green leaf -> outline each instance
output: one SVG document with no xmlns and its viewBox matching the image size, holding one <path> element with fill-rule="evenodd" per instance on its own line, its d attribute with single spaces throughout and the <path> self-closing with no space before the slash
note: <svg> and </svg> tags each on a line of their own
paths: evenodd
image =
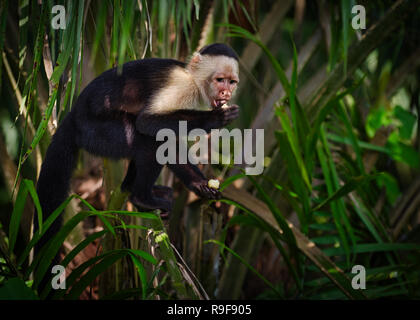
<svg viewBox="0 0 420 320">
<path fill-rule="evenodd" d="M 277 105 L 275 112 L 279 118 L 283 129 L 286 133 L 290 146 L 292 150 L 298 166 L 301 176 L 310 192 L 312 188 L 309 178 L 302 156 L 300 145 L 295 134 L 290 125 L 289 118 L 285 110 L 284 106 Z"/>
<path fill-rule="evenodd" d="M 381 252 L 394 251 L 396 252 L 404 250 L 412 251 L 412 250 L 416 251 L 420 251 L 420 244 L 412 243 L 371 243 L 367 244 L 358 244 L 354 247 L 350 248 L 353 253 L 366 253 Z M 335 256 L 344 254 L 344 250 L 341 248 L 328 248 L 323 250 L 326 255 L 331 256 Z"/>
<path fill-rule="evenodd" d="M 311 210 L 314 211 L 319 211 L 329 204 L 333 201 L 339 199 L 356 189 L 363 184 L 368 182 L 381 176 L 383 174 L 381 173 L 376 173 L 376 174 L 360 176 L 356 177 L 352 177 L 345 185 L 341 187 L 320 204 L 313 209 Z"/>
<path fill-rule="evenodd" d="M 351 1 L 347 0 L 341 0 L 341 7 L 342 29 L 342 36 L 343 56 L 343 60 L 344 74 L 346 77 L 347 71 L 347 59 L 348 51 L 349 39 L 348 41 L 349 28 L 351 13 Z"/>
<path fill-rule="evenodd" d="M 317 143 L 319 136 L 320 127 L 327 117 L 345 96 L 351 93 L 363 83 L 364 77 L 363 77 L 346 90 L 332 97 L 321 109 L 317 114 L 316 118 L 312 127 L 309 133 L 309 137 L 306 141 L 305 148 L 305 155 L 308 168 L 310 167 L 309 164 L 312 159 L 315 152 L 315 147 Z M 311 172 L 312 170 L 307 169 Z M 328 138 L 330 138 L 328 133 Z"/>
<path fill-rule="evenodd" d="M 23 156 L 21 161 L 20 162 L 18 170 L 19 173 L 20 169 L 21 163 L 23 163 L 32 153 L 33 152 L 43 136 L 47 128 L 47 125 L 52 113 L 56 100 L 57 100 L 58 86 L 55 86 L 51 95 L 48 102 L 47 108 L 43 117 L 38 127 L 32 142 L 30 146 Z"/>
<path fill-rule="evenodd" d="M 146 294 L 148 290 L 148 284 L 147 275 L 145 269 L 139 260 L 134 254 L 130 253 L 130 256 L 135 266 L 138 271 L 139 277 L 141 282 L 142 290 L 142 299 L 145 300 L 146 298 Z"/>
<path fill-rule="evenodd" d="M 339 181 L 335 166 L 325 135 L 323 126 L 320 127 L 320 137 L 322 144 L 317 146 L 318 155 L 327 188 L 328 195 L 332 196 L 339 187 Z M 331 203 L 331 209 L 335 225 L 340 237 L 341 243 L 346 253 L 346 261 L 349 266 L 350 263 L 350 247 L 345 230 L 345 226 L 354 244 L 355 239 L 345 211 L 345 207 L 342 199 L 339 199 Z"/>
<path fill-rule="evenodd" d="M 26 285 L 24 281 L 20 278 L 11 278 L 4 283 L 0 288 L 0 300 L 39 300 L 39 299 L 35 292 Z"/>
<path fill-rule="evenodd" d="M 126 256 L 128 252 L 116 252 L 116 253 L 109 255 L 105 257 L 91 268 L 77 283 L 73 285 L 70 291 L 66 296 L 66 299 L 70 299 L 70 300 L 79 298 L 82 293 L 85 289 L 88 286 L 101 274 L 112 265 L 117 261 Z"/>
<path fill-rule="evenodd" d="M 331 13 L 331 25 L 329 29 L 331 30 L 331 42 L 328 59 L 328 72 L 332 71 L 335 67 L 338 59 L 339 53 L 340 46 L 339 48 L 340 36 L 340 29 L 338 21 L 333 13 Z"/>
<path fill-rule="evenodd" d="M 256 188 L 259 194 L 262 196 L 263 200 L 269 208 L 277 222 L 283 233 L 288 244 L 292 249 L 296 249 L 296 240 L 286 220 L 283 216 L 280 211 L 268 195 L 256 181 L 252 176 L 248 176 L 248 178 L 253 184 Z"/>
<path fill-rule="evenodd" d="M 286 75 L 283 68 L 278 61 L 261 41 L 258 37 L 252 34 L 245 29 L 235 25 L 231 24 L 222 24 L 222 26 L 228 27 L 231 33 L 228 34 L 228 36 L 235 37 L 241 37 L 252 41 L 258 45 L 268 57 L 286 93 L 290 96 L 290 85 Z"/>
<path fill-rule="evenodd" d="M 83 54 L 81 52 L 82 38 L 83 34 L 82 32 L 82 28 L 84 13 L 84 7 L 85 1 L 79 1 L 77 11 L 77 24 L 76 35 L 74 44 L 73 49 L 74 47 L 73 54 L 73 62 L 71 74 L 71 89 L 70 102 L 70 106 L 72 106 L 75 93 L 76 89 L 78 68 L 79 64 L 79 55 L 81 54 L 83 58 Z M 81 64 L 80 67 L 81 69 Z"/>
<path fill-rule="evenodd" d="M 97 239 L 103 236 L 107 231 L 108 230 L 102 230 L 102 231 L 94 233 L 90 235 L 80 243 L 71 251 L 67 254 L 65 258 L 60 263 L 63 267 L 67 267 L 67 266 L 75 257 L 78 253 L 79 253 L 91 243 Z M 47 286 L 41 294 L 41 299 L 45 299 L 48 295 L 51 290 L 51 286 Z"/>
<path fill-rule="evenodd" d="M 233 182 L 236 180 L 240 179 L 247 176 L 245 175 L 247 174 L 241 173 L 239 174 L 238 174 L 231 176 L 223 181 L 220 186 L 220 191 L 222 191 Z"/>
<path fill-rule="evenodd" d="M 100 45 L 102 44 L 106 23 L 108 7 L 108 1 L 102 1 L 100 7 L 98 15 L 97 13 L 96 28 L 94 38 L 92 46 L 90 61 L 90 64 L 93 65 Z"/>
<path fill-rule="evenodd" d="M 132 47 L 132 43 L 131 39 L 132 35 L 131 33 L 135 10 L 134 11 L 134 6 L 135 2 L 132 0 L 125 0 L 123 3 L 123 10 L 118 10 L 118 15 L 120 23 L 122 27 L 121 34 L 119 38 L 119 42 L 118 65 L 121 66 L 125 62 L 125 58 L 127 49 L 127 44 L 130 50 L 131 59 L 134 59 L 135 53 Z M 121 13 L 124 12 L 124 15 Z"/>
<path fill-rule="evenodd" d="M 269 281 L 254 268 L 235 252 L 231 249 L 220 242 L 219 241 L 210 239 L 204 242 L 205 244 L 209 243 L 213 243 L 218 245 L 222 247 L 243 263 L 245 266 L 259 278 L 277 294 L 281 297 L 281 293 L 273 286 L 273 284 Z"/>
<path fill-rule="evenodd" d="M 389 137 L 385 147 L 390 150 L 389 152 L 391 156 L 394 160 L 406 163 L 412 167 L 417 169 L 420 168 L 420 153 L 415 149 L 411 146 L 401 142 L 398 136 L 397 132 L 393 132 Z"/>
<path fill-rule="evenodd" d="M 271 199 L 262 188 L 255 180 L 252 176 L 247 176 L 256 188 L 273 215 L 280 228 L 285 240 L 289 247 L 292 255 L 298 267 L 293 268 L 291 263 L 290 258 L 286 252 L 283 247 L 275 236 L 278 233 L 272 231 L 271 228 L 265 229 L 271 234 L 272 238 L 279 250 L 283 256 L 299 287 L 301 287 L 301 283 L 296 271 L 300 269 L 300 258 L 295 237 L 286 220 L 283 216 L 280 211 Z"/>
<path fill-rule="evenodd" d="M 23 182 L 26 186 L 31 196 L 37 212 L 38 222 L 39 230 L 42 230 L 42 226 L 43 220 L 42 215 L 42 211 L 38 196 L 36 191 L 35 188 L 34 184 L 32 180 L 24 179 Z"/>
<path fill-rule="evenodd" d="M 125 249 L 127 250 L 131 253 L 137 256 L 141 257 L 147 261 L 153 264 L 157 264 L 157 261 L 155 257 L 154 257 L 150 254 L 144 251 L 135 249 Z"/>
<path fill-rule="evenodd" d="M 331 261 L 319 248 L 297 229 L 292 226 L 292 230 L 297 240 L 297 244 L 299 248 L 316 266 L 322 272 L 348 297 L 351 299 L 364 299 L 367 297 L 359 290 L 354 290 L 351 285 L 351 281 L 334 262 Z M 280 232 L 280 228 L 276 223 L 275 219 L 267 205 L 250 194 L 246 198 L 242 192 L 237 192 L 228 188 L 224 193 L 225 196 L 244 206 L 254 213 L 268 224 Z M 333 225 L 333 229 L 335 230 L 335 226 Z"/>
<path fill-rule="evenodd" d="M 375 134 L 378 129 L 383 126 L 387 126 L 391 124 L 392 122 L 391 116 L 389 112 L 382 106 L 379 107 L 371 110 L 366 120 L 366 131 L 369 137 L 372 138 Z"/>
<path fill-rule="evenodd" d="M 97 256 L 94 257 L 83 263 L 71 272 L 71 273 L 66 279 L 66 285 L 68 288 L 72 287 L 76 280 L 84 273 L 87 268 L 101 260 L 110 255 L 115 254 L 115 252 L 113 251 L 108 251 L 101 255 Z M 53 298 L 56 299 L 60 299 L 66 294 L 66 290 L 57 290 L 54 294 Z"/>
<path fill-rule="evenodd" d="M 332 236 L 324 236 L 311 238 L 311 242 L 312 240 L 315 244 L 320 245 L 335 244 L 339 242 L 339 238 L 336 236 Z M 328 279 L 326 278 L 324 279 L 328 281 Z M 305 283 L 305 285 L 308 285 L 308 283 Z"/>
<path fill-rule="evenodd" d="M 307 134 L 309 133 L 309 124 L 306 112 L 304 112 L 297 98 L 296 91 L 297 87 L 298 69 L 298 56 L 295 44 L 292 39 L 293 55 L 293 63 L 291 84 L 290 89 L 289 96 L 289 100 L 292 117 L 293 126 L 295 130 L 295 134 L 299 139 L 299 143 L 303 145 L 307 138 Z"/>
<path fill-rule="evenodd" d="M 390 152 L 390 150 L 384 147 L 379 146 L 369 143 L 358 140 L 357 142 L 359 146 L 361 149 L 370 150 L 387 154 L 391 153 Z M 336 135 L 332 133 L 327 133 L 326 136 L 328 139 L 334 142 L 343 143 L 343 144 L 352 145 L 352 141 L 349 138 Z"/>
<path fill-rule="evenodd" d="M 26 183 L 21 183 L 13 209 L 9 226 L 9 253 L 13 252 L 16 241 L 19 231 L 22 214 L 25 206 L 26 200 L 28 193 L 28 189 Z"/>
<path fill-rule="evenodd" d="M 377 183 L 380 188 L 384 188 L 385 189 L 388 200 L 391 204 L 395 204 L 395 203 L 397 199 L 401 194 L 401 193 L 397 179 L 390 174 L 384 171 L 383 175 L 379 176 L 377 179 Z"/>
<path fill-rule="evenodd" d="M 76 225 L 87 217 L 93 213 L 89 212 L 80 212 L 74 216 L 65 224 L 61 228 L 57 234 L 49 241 L 44 246 L 41 251 L 34 260 L 31 267 L 35 266 L 39 261 L 39 264 L 35 271 L 34 278 L 34 288 L 38 287 L 39 283 L 47 272 L 50 265 L 54 258 L 57 254 L 61 246 L 68 235 L 73 230 Z"/>
<path fill-rule="evenodd" d="M 294 201 L 293 197 L 283 193 L 288 200 L 295 209 L 302 227 L 303 232 L 306 233 L 307 231 L 308 221 L 310 209 L 310 203 L 311 201 L 309 192 L 301 175 L 295 174 L 300 172 L 297 161 L 293 154 L 289 141 L 285 132 L 276 131 L 275 136 L 278 142 L 279 148 L 279 154 L 284 158 L 286 165 L 288 173 L 289 171 L 288 177 L 292 184 L 293 188 L 293 192 L 297 194 L 299 198 L 299 201 Z"/>
<path fill-rule="evenodd" d="M 18 266 L 21 266 L 28 256 L 31 250 L 39 240 L 45 233 L 61 213 L 68 204 L 73 198 L 78 197 L 75 195 L 71 195 L 73 196 L 68 197 L 57 209 L 53 211 L 53 213 L 44 221 L 42 230 L 38 230 L 38 232 L 34 234 L 31 240 L 21 255 L 18 260 Z M 30 272 L 32 271 L 31 267 L 30 269 L 29 267 Z"/>
<path fill-rule="evenodd" d="M 63 46 L 62 50 L 59 55 L 57 60 L 56 67 L 55 67 L 50 80 L 54 85 L 59 83 L 60 78 L 64 71 L 67 65 L 70 55 L 72 51 L 71 49 L 73 45 L 73 40 L 75 35 L 76 29 L 76 19 L 72 16 L 69 24 L 64 31 L 63 40 Z"/>
<path fill-rule="evenodd" d="M 415 115 L 408 111 L 404 109 L 400 106 L 396 106 L 394 110 L 394 116 L 401 122 L 401 126 L 399 126 L 399 129 L 400 137 L 407 140 L 411 139 L 413 129 L 417 119 Z"/>
<path fill-rule="evenodd" d="M 329 231 L 335 231 L 336 229 L 336 228 L 335 224 L 331 223 L 322 223 L 320 224 L 311 224 L 310 223 L 309 228 L 316 230 Z"/>
<path fill-rule="evenodd" d="M 145 219 L 149 219 L 156 220 L 158 219 L 156 215 L 152 213 L 148 212 L 140 212 L 132 211 L 114 210 L 103 210 L 105 211 L 100 211 L 101 214 L 109 214 L 107 213 L 122 215 L 132 216 L 141 218 Z"/>
<path fill-rule="evenodd" d="M 349 117 L 342 101 L 340 101 L 338 107 L 338 113 L 340 117 L 344 123 L 349 137 L 353 147 L 353 149 L 356 155 L 356 158 L 360 173 L 365 175 L 365 170 L 360 147 L 358 143 L 358 141 L 353 131 L 353 127 L 350 121 Z"/>
</svg>

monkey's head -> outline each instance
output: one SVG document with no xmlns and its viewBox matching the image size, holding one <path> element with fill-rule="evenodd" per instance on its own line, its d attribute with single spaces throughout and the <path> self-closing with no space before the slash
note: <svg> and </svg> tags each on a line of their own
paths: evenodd
<svg viewBox="0 0 420 320">
<path fill-rule="evenodd" d="M 219 43 L 215 43 L 204 47 L 193 55 L 188 67 L 194 78 L 194 79 L 200 90 L 204 99 L 214 108 L 219 107 L 229 102 L 233 96 L 239 80 L 239 76 L 238 57 L 234 51 L 227 45 Z"/>
</svg>

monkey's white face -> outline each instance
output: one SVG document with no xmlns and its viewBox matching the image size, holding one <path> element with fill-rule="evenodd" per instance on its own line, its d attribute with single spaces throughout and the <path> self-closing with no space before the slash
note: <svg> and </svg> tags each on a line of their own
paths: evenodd
<svg viewBox="0 0 420 320">
<path fill-rule="evenodd" d="M 239 70 L 237 61 L 235 59 L 225 56 L 214 56 L 195 54 L 190 63 L 190 68 L 194 78 L 205 93 L 205 95 L 208 101 L 213 108 L 221 106 L 228 103 L 233 96 L 239 80 L 239 75 L 238 77 Z"/>
<path fill-rule="evenodd" d="M 212 107 L 219 107 L 223 105 L 228 103 L 232 97 L 239 81 L 237 74 L 233 72 L 231 66 L 225 66 L 223 70 L 215 72 L 212 77 L 210 87 L 211 85 L 211 91 L 212 95 L 210 96 L 210 100 Z"/>
<path fill-rule="evenodd" d="M 220 107 L 225 104 L 229 102 L 233 96 L 239 81 L 238 72 L 238 68 L 237 61 L 232 58 L 224 57 L 214 57 L 213 66 L 213 70 L 216 69 L 211 75 L 209 81 L 208 96 L 210 103 L 212 107 Z"/>
</svg>

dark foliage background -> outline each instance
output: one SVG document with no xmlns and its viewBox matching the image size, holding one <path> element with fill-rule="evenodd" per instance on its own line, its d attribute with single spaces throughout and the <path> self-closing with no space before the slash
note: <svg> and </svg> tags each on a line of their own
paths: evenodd
<svg viewBox="0 0 420 320">
<path fill-rule="evenodd" d="M 63 244 L 67 290 L 51 291 L 50 299 L 199 299 L 218 298 L 241 299 L 314 299 L 419 298 L 420 230 L 420 128 L 419 123 L 420 97 L 420 2 L 416 0 L 379 1 L 331 0 L 234 1 L 186 0 L 179 1 L 115 0 L 98 1 L 2 0 L 0 6 L 0 167 L 0 299 L 45 299 L 51 288 L 39 293 L 38 282 L 47 271 L 48 263 Z M 197 49 L 211 42 L 229 43 L 240 56 L 241 78 L 236 100 L 241 109 L 240 117 L 231 128 L 264 128 L 265 169 L 261 176 L 244 176 L 240 167 L 231 165 L 203 166 L 204 172 L 223 181 L 223 200 L 214 204 L 199 199 L 189 192 L 165 169 L 158 182 L 175 188 L 176 204 L 169 221 L 162 222 L 155 213 L 136 213 L 119 187 L 128 163 L 99 159 L 81 152 L 72 184 L 73 195 L 63 205 L 66 224 L 40 255 L 32 256 L 31 250 L 41 233 L 32 234 L 31 228 L 34 209 L 38 220 L 40 212 L 34 185 L 47 147 L 59 123 L 86 84 L 105 70 L 131 60 L 146 57 L 176 58 L 185 61 Z M 52 7 L 61 4 L 66 9 L 65 30 L 51 28 Z M 357 4 L 365 7 L 366 29 L 352 29 L 352 7 Z M 366 290 L 353 290 L 352 282 L 359 282 L 351 270 L 358 264 L 365 268 Z"/>
</svg>

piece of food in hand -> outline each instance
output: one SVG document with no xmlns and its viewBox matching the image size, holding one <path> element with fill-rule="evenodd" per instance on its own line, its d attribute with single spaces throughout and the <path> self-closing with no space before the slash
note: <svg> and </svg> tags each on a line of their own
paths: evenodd
<svg viewBox="0 0 420 320">
<path fill-rule="evenodd" d="M 220 184 L 219 180 L 215 179 L 210 179 L 208 182 L 208 186 L 213 189 L 219 189 L 220 185 Z"/>
<path fill-rule="evenodd" d="M 226 103 L 224 104 L 223 104 L 221 108 L 224 109 L 225 109 L 229 107 Z"/>
</svg>

